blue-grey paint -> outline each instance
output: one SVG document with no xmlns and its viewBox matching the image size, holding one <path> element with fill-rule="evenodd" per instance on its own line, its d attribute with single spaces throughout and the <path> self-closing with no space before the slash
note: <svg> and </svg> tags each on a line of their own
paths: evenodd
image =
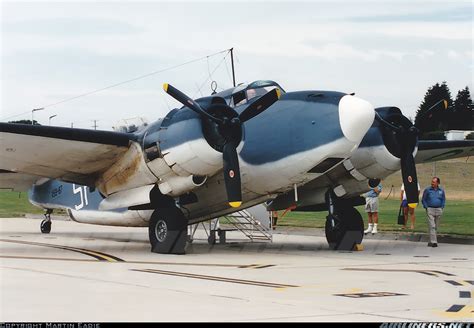
<svg viewBox="0 0 474 328">
<path fill-rule="evenodd" d="M 91 192 L 89 187 L 64 182 L 56 180 L 48 180 L 48 181 L 38 186 L 34 185 L 29 191 L 29 197 L 31 201 L 44 205 L 49 204 L 59 206 L 62 208 L 68 208 L 74 210 L 98 210 L 99 205 L 103 198 L 97 190 Z M 118 209 L 114 211 L 121 212 L 127 210 L 125 209 Z"/>
<path fill-rule="evenodd" d="M 338 106 L 340 99 L 346 94 L 338 92 L 314 91 L 285 93 L 278 101 L 261 114 L 243 124 L 245 145 L 240 153 L 241 158 L 249 164 L 259 165 L 279 160 L 292 155 L 319 147 L 343 137 L 340 126 Z M 197 114 L 184 106 L 184 108 L 170 112 L 164 120 L 162 125 L 163 129 L 158 133 L 161 152 L 165 153 L 172 148 L 193 140 L 204 138 L 201 126 L 201 120 Z M 246 107 L 242 106 L 235 109 L 239 112 L 243 111 Z M 182 128 L 172 128 L 177 123 L 182 124 Z"/>
<path fill-rule="evenodd" d="M 374 123 L 369 129 L 362 140 L 359 146 L 359 148 L 372 147 L 384 145 L 384 143 L 382 135 L 380 131 L 379 126 Z"/>
</svg>

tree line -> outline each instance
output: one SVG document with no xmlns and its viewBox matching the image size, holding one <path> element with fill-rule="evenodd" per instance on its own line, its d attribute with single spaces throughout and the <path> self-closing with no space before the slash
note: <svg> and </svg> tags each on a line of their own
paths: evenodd
<svg viewBox="0 0 474 328">
<path fill-rule="evenodd" d="M 445 80 L 442 84 L 437 83 L 428 89 L 417 111 L 414 124 L 422 131 L 422 138 L 430 139 L 439 135 L 444 134 L 444 131 L 451 130 L 474 130 L 474 109 L 468 86 L 458 92 L 453 102 L 449 88 Z M 427 110 L 442 99 L 446 100 L 449 106 L 445 109 L 440 106 L 430 112 Z"/>
</svg>

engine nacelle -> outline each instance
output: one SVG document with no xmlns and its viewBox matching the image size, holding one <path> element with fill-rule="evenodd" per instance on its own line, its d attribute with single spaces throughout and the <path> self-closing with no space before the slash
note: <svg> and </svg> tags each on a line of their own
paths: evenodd
<svg viewBox="0 0 474 328">
<path fill-rule="evenodd" d="M 384 145 L 367 147 L 357 149 L 351 157 L 350 162 L 358 173 L 363 175 L 366 178 L 383 178 L 399 170 L 400 170 L 400 159 L 391 154 Z"/>
<path fill-rule="evenodd" d="M 153 173 L 161 178 L 163 173 L 162 163 L 152 163 L 156 160 L 163 160 L 172 171 L 176 175 L 184 177 L 195 176 L 209 176 L 214 174 L 223 168 L 222 154 L 210 146 L 203 133 L 201 118 L 195 113 L 188 109 L 175 109 L 168 114 L 155 133 L 153 133 L 146 137 L 145 144 L 145 149 L 148 144 L 154 144 L 158 148 L 159 158 L 153 158 L 148 164 Z"/>
<path fill-rule="evenodd" d="M 157 180 L 157 178 L 150 170 L 145 161 L 142 150 L 139 144 L 135 142 L 132 142 L 128 150 L 118 161 L 102 174 L 97 183 L 97 186 L 103 195 L 110 195 L 122 191 L 128 190 L 146 185 L 154 184 Z"/>
</svg>

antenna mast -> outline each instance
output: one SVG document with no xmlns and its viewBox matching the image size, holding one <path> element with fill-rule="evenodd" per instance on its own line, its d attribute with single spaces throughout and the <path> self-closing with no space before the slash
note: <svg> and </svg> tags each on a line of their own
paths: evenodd
<svg viewBox="0 0 474 328">
<path fill-rule="evenodd" d="M 233 53 L 233 48 L 230 49 L 231 57 L 232 72 L 233 80 L 233 86 L 236 87 L 235 74 L 234 66 Z"/>
</svg>

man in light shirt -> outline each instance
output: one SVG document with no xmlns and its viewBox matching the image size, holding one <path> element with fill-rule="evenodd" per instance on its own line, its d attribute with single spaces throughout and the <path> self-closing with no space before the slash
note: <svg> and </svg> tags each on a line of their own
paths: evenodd
<svg viewBox="0 0 474 328">
<path fill-rule="evenodd" d="M 379 231 L 377 230 L 378 222 L 378 212 L 379 202 L 378 197 L 382 190 L 382 185 L 379 179 L 370 179 L 369 184 L 370 190 L 365 194 L 366 198 L 366 202 L 365 209 L 368 215 L 368 228 L 364 231 L 364 235 L 370 233 L 375 234 Z"/>
<path fill-rule="evenodd" d="M 439 177 L 433 177 L 431 182 L 431 186 L 426 188 L 423 193 L 422 202 L 423 206 L 426 210 L 429 227 L 430 238 L 430 242 L 428 243 L 428 247 L 437 247 L 437 232 L 445 204 L 446 199 L 444 190 L 439 187 L 440 181 Z"/>
<path fill-rule="evenodd" d="M 411 224 L 410 229 L 413 230 L 415 226 L 415 209 L 411 207 L 408 206 L 407 198 L 404 186 L 402 183 L 400 196 L 401 198 L 401 205 L 403 209 L 404 217 L 404 224 L 402 228 L 402 229 L 406 229 L 406 225 L 408 221 L 408 214 L 410 214 Z M 421 188 L 418 182 L 418 194 L 420 194 Z"/>
</svg>

